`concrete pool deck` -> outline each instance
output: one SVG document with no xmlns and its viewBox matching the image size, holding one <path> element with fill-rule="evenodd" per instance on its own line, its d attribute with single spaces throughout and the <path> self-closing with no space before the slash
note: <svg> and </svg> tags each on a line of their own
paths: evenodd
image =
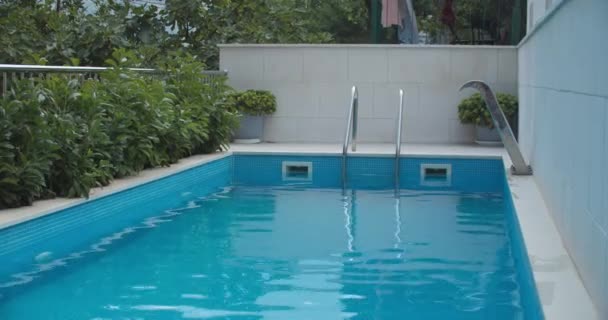
<svg viewBox="0 0 608 320">
<path fill-rule="evenodd" d="M 598 315 L 570 257 L 565 248 L 533 176 L 516 176 L 508 175 L 508 180 L 534 276 L 546 319 L 566 320 L 575 319 L 598 319 Z M 76 204 L 92 200 L 157 179 L 233 154 L 290 154 L 341 155 L 343 147 L 339 144 L 285 144 L 264 143 L 252 145 L 232 145 L 227 152 L 189 157 L 169 167 L 146 170 L 136 176 L 116 180 L 107 187 L 93 189 L 89 199 L 70 199 L 60 198 L 38 201 L 32 206 L 13 209 L 0 210 L 0 229 L 45 215 Z M 492 158 L 503 159 L 506 166 L 510 166 L 510 159 L 503 148 L 483 147 L 472 145 L 426 145 L 404 144 L 401 149 L 401 156 L 410 156 Z M 359 144 L 357 152 L 349 154 L 356 156 L 394 156 L 395 146 L 391 144 Z"/>
</svg>

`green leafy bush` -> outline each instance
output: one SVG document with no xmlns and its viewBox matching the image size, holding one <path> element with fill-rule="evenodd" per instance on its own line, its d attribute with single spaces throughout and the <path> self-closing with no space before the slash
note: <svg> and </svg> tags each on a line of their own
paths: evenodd
<svg viewBox="0 0 608 320">
<path fill-rule="evenodd" d="M 205 66 L 189 55 L 174 55 L 167 57 L 161 74 L 144 74 L 131 71 L 126 67 L 138 66 L 140 61 L 136 55 L 127 50 L 116 50 L 107 62 L 112 67 L 102 74 L 100 80 L 86 80 L 58 74 L 32 81 L 24 80 L 11 85 L 11 90 L 0 102 L 0 208 L 28 205 L 37 199 L 55 196 L 79 197 L 88 195 L 92 187 L 107 185 L 113 178 L 133 175 L 146 168 L 168 165 L 192 154 L 217 151 L 227 145 L 232 131 L 238 126 L 238 114 L 226 107 L 226 93 L 229 88 L 222 79 L 210 78 L 202 74 Z"/>
<path fill-rule="evenodd" d="M 478 92 L 467 98 L 462 100 L 458 107 L 458 114 L 460 121 L 464 124 L 473 124 L 490 128 L 494 128 L 491 116 L 482 97 Z M 513 95 L 501 93 L 497 93 L 496 96 L 501 109 L 507 118 L 507 119 L 512 120 L 517 115 L 518 107 L 517 98 Z"/>
<path fill-rule="evenodd" d="M 208 76 L 201 74 L 205 67 L 203 63 L 197 61 L 193 56 L 175 53 L 170 55 L 164 60 L 162 69 L 170 75 L 166 80 L 166 89 L 175 103 L 175 110 L 180 113 L 175 119 L 173 127 L 182 129 L 181 134 L 189 136 L 188 145 L 179 146 L 180 154 L 185 155 L 193 153 L 208 153 L 226 147 L 232 135 L 234 128 L 238 127 L 238 115 L 236 111 L 229 108 L 226 101 L 227 97 L 225 93 L 232 89 L 225 84 L 226 77 L 212 79 Z"/>
<path fill-rule="evenodd" d="M 40 110 L 42 96 L 41 87 L 31 87 L 23 83 L 18 83 L 9 93 L 10 99 L 3 99 L 0 104 L 0 207 L 11 207 L 31 204 L 34 200 L 45 196 L 47 187 L 45 178 L 49 176 L 51 161 L 56 158 L 57 147 L 52 140 L 46 127 L 47 115 Z"/>
<path fill-rule="evenodd" d="M 262 90 L 246 90 L 248 91 L 233 93 L 229 95 L 228 100 L 232 108 L 244 114 L 254 116 L 270 115 L 276 111 L 276 98 L 270 91 Z"/>
</svg>

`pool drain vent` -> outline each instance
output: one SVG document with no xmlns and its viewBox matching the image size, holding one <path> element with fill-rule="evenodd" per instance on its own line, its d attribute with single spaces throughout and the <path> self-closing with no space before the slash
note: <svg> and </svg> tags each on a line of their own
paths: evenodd
<svg viewBox="0 0 608 320">
<path fill-rule="evenodd" d="M 422 186 L 441 187 L 451 186 L 452 175 L 452 171 L 451 164 L 422 164 L 420 168 L 420 180 Z"/>
<path fill-rule="evenodd" d="M 282 161 L 282 179 L 285 181 L 312 181 L 312 171 L 313 167 L 311 162 L 304 162 Z"/>
</svg>

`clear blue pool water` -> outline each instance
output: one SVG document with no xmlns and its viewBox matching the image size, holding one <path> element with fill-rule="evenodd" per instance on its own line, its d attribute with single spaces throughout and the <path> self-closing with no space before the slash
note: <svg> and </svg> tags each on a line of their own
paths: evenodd
<svg viewBox="0 0 608 320">
<path fill-rule="evenodd" d="M 37 259 L 20 267 L 22 272 L 0 277 L 0 319 L 348 319 L 524 319 L 526 303 L 512 244 L 508 221 L 509 207 L 501 192 L 465 192 L 445 190 L 402 190 L 397 198 L 392 189 L 344 191 L 340 189 L 237 185 L 207 196 L 193 192 L 182 192 L 178 206 L 131 220 L 110 232 L 99 236 L 92 231 L 96 226 L 81 227 L 78 234 L 91 236 L 61 252 L 38 245 Z"/>
<path fill-rule="evenodd" d="M 394 197 L 394 160 L 390 158 L 356 157 L 348 158 L 346 192 L 342 192 L 341 159 L 333 156 L 291 155 L 233 155 L 136 187 L 90 201 L 0 231 L 0 319 L 162 319 L 543 319 L 542 313 L 500 159 L 457 159 L 414 157 L 400 158 L 400 193 Z M 308 180 L 289 181 L 281 171 L 285 161 L 309 163 L 313 169 Z M 423 166 L 450 165 L 452 177 L 439 184 L 422 179 Z"/>
</svg>

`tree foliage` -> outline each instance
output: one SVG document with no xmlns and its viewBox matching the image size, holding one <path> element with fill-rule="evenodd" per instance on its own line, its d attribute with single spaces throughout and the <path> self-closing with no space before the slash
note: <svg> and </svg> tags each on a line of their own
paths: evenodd
<svg viewBox="0 0 608 320">
<path fill-rule="evenodd" d="M 152 4 L 136 5 L 127 0 L 46 0 L 42 1 L 24 0 L 0 0 L 0 63 L 17 63 L 46 61 L 50 64 L 102 65 L 116 48 L 134 50 L 146 65 L 152 66 L 169 53 L 177 50 L 189 53 L 212 68 L 218 65 L 218 43 L 363 43 L 369 41 L 371 2 L 376 0 L 327 1 L 323 0 L 167 0 L 159 7 Z M 452 35 L 441 21 L 442 10 L 446 0 L 413 0 L 420 30 L 427 33 L 434 43 L 460 42 L 475 43 L 486 41 L 504 44 L 511 29 L 511 19 L 516 0 L 454 0 L 455 27 Z M 389 28 L 385 34 L 388 42 L 395 39 L 395 28 Z"/>
<path fill-rule="evenodd" d="M 55 196 L 87 196 L 91 187 L 107 185 L 114 178 L 132 175 L 146 168 L 167 165 L 191 154 L 216 151 L 228 142 L 238 122 L 237 112 L 226 106 L 226 92 L 229 88 L 221 81 L 210 81 L 200 73 L 206 68 L 216 68 L 218 64 L 217 44 L 245 42 L 262 43 L 319 43 L 337 41 L 356 41 L 367 27 L 365 1 L 275 0 L 238 1 L 234 0 L 167 0 L 162 8 L 151 5 L 133 5 L 130 1 L 104 0 L 83 1 L 79 0 L 0 0 L 0 63 L 66 65 L 110 66 L 99 81 L 58 75 L 9 83 L 10 90 L 0 101 L 0 208 L 26 205 L 37 199 Z M 132 72 L 127 67 L 151 67 L 161 70 L 163 76 Z"/>
<path fill-rule="evenodd" d="M 120 48 L 134 50 L 146 65 L 152 66 L 169 53 L 175 51 L 187 51 L 210 67 L 218 67 L 218 43 L 304 43 L 357 42 L 365 38 L 367 27 L 367 9 L 364 1 L 276 0 L 256 0 L 248 1 L 226 0 L 167 0 L 162 8 L 152 5 L 134 5 L 127 1 L 122 2 L 114 0 L 87 2 L 87 8 L 82 1 L 45 0 L 46 2 L 5 0 L 0 3 L 0 33 L 4 34 L 0 41 L 0 63 L 28 63 L 44 61 L 52 65 L 74 64 L 101 66 L 109 58 L 114 50 Z"/>
<path fill-rule="evenodd" d="M 512 20 L 515 8 L 516 0 L 454 0 L 452 8 L 455 18 L 454 33 L 450 32 L 448 27 L 440 21 L 445 4 L 445 0 L 413 0 L 414 5 L 420 30 L 425 32 L 436 42 L 455 42 L 475 44 L 486 42 L 492 44 L 509 44 Z M 516 35 L 515 40 L 521 37 L 524 35 Z"/>
</svg>

